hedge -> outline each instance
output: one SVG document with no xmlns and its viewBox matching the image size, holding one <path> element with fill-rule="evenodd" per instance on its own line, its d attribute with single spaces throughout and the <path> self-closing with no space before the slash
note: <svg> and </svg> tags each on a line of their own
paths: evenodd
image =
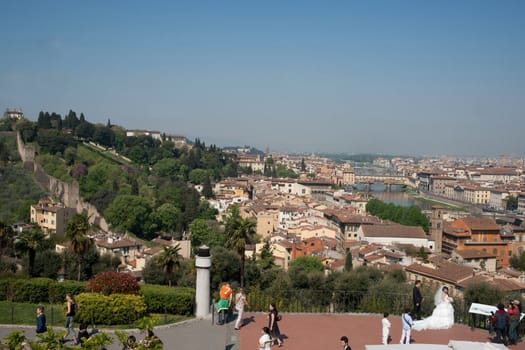
<svg viewBox="0 0 525 350">
<path fill-rule="evenodd" d="M 56 303 L 65 300 L 66 293 L 70 293 L 74 295 L 85 291 L 85 282 L 68 281 L 64 282 L 58 282 L 52 279 L 44 278 L 21 279 L 17 278 L 9 278 L 0 280 L 0 300 L 17 302 L 40 303 Z"/>
<path fill-rule="evenodd" d="M 115 325 L 124 324 L 130 324 L 146 315 L 147 308 L 143 297 L 138 295 L 124 294 L 112 294 L 107 296 L 100 293 L 82 293 L 76 296 L 76 301 L 78 305 L 78 311 L 76 317 L 80 322 L 87 322 L 93 324 Z"/>
<path fill-rule="evenodd" d="M 80 294 L 86 292 L 86 282 L 69 281 L 59 282 L 51 279 L 43 278 L 24 279 L 16 278 L 0 279 L 0 300 L 27 303 L 59 303 L 64 301 L 66 293 L 70 293 L 75 296 Z M 194 310 L 195 289 L 183 287 L 172 287 L 157 285 L 141 285 L 139 294 L 143 297 L 148 313 L 167 313 L 181 315 L 192 315 Z"/>
<path fill-rule="evenodd" d="M 195 288 L 179 287 L 172 287 L 156 285 L 142 285 L 139 293 L 144 297 L 149 312 L 156 313 L 167 313 L 181 315 L 192 315 L 194 310 L 195 298 Z"/>
</svg>

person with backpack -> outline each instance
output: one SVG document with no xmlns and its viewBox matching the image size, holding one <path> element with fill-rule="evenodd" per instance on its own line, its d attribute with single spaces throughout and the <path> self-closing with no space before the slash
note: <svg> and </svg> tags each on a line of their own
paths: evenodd
<svg viewBox="0 0 525 350">
<path fill-rule="evenodd" d="M 492 321 L 494 329 L 496 333 L 496 337 L 494 341 L 497 343 L 506 343 L 507 336 L 506 332 L 509 322 L 509 316 L 505 310 L 503 304 L 499 303 L 497 306 L 498 310 L 494 314 Z"/>
</svg>

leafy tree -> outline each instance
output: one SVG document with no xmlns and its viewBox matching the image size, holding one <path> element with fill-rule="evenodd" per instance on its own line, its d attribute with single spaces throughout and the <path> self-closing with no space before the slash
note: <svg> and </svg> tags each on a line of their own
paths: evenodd
<svg viewBox="0 0 525 350">
<path fill-rule="evenodd" d="M 477 282 L 469 284 L 465 289 L 464 294 L 464 300 L 467 305 L 469 305 L 472 303 L 479 303 L 491 305 L 495 305 L 503 300 L 503 293 L 497 288 L 491 285 L 486 282 Z"/>
<path fill-rule="evenodd" d="M 226 221 L 225 231 L 226 239 L 226 245 L 238 253 L 241 259 L 240 274 L 240 286 L 244 287 L 244 276 L 245 254 L 245 248 L 246 244 L 254 243 L 255 239 L 254 235 L 255 235 L 256 222 L 250 218 L 241 218 L 238 207 L 234 205 L 232 206 Z"/>
<path fill-rule="evenodd" d="M 203 245 L 210 247 L 223 246 L 224 242 L 224 234 L 218 231 L 211 227 L 208 220 L 202 219 L 195 219 L 190 225 L 190 238 L 192 247 L 197 248 Z"/>
<path fill-rule="evenodd" d="M 77 259 L 78 274 L 77 279 L 79 282 L 81 278 L 81 271 L 82 259 L 86 252 L 93 246 L 93 242 L 87 235 L 90 227 L 87 216 L 84 214 L 77 214 L 68 221 L 66 228 L 66 238 L 70 243 L 70 247 L 72 252 L 76 255 Z"/>
<path fill-rule="evenodd" d="M 181 210 L 170 203 L 164 203 L 154 211 L 153 215 L 153 219 L 161 230 L 166 232 L 181 231 L 182 227 L 182 214 Z"/>
<path fill-rule="evenodd" d="M 58 275 L 58 272 L 62 265 L 62 259 L 61 255 L 53 250 L 45 249 L 47 250 L 41 250 L 37 252 L 35 259 L 34 272 L 35 276 L 44 277 L 54 279 L 56 279 Z"/>
<path fill-rule="evenodd" d="M 98 260 L 92 267 L 92 273 L 96 275 L 102 272 L 115 271 L 117 271 L 118 267 L 121 263 L 121 261 L 120 257 L 112 254 L 105 254 L 100 256 Z"/>
<path fill-rule="evenodd" d="M 163 272 L 162 267 L 158 259 L 149 259 L 146 264 L 142 272 L 143 278 L 146 284 L 155 284 L 162 285 L 167 284 L 167 278 L 165 273 Z"/>
<path fill-rule="evenodd" d="M 209 174 L 207 170 L 201 169 L 194 169 L 192 170 L 191 170 L 188 176 L 190 182 L 194 183 L 195 184 L 203 184 L 205 180 L 205 179 L 209 177 Z"/>
<path fill-rule="evenodd" d="M 41 229 L 37 226 L 19 235 L 17 245 L 18 249 L 27 252 L 29 260 L 28 269 L 28 273 L 31 277 L 35 277 L 34 271 L 36 252 L 42 247 L 45 236 Z"/>
<path fill-rule="evenodd" d="M 139 236 L 144 237 L 147 232 L 150 216 L 152 209 L 149 203 L 145 198 L 129 195 L 118 195 L 104 212 L 105 216 L 108 221 L 113 227 L 120 228 L 127 230 Z"/>
<path fill-rule="evenodd" d="M 212 188 L 211 181 L 209 176 L 207 176 L 204 181 L 203 185 L 202 194 L 205 198 L 209 199 L 214 197 L 213 189 Z"/>
<path fill-rule="evenodd" d="M 237 253 L 229 249 L 222 247 L 215 247 L 210 250 L 212 260 L 211 273 L 211 286 L 212 290 L 218 290 L 220 283 L 224 281 L 233 281 L 238 279 L 240 268 L 240 258 Z"/>
<path fill-rule="evenodd" d="M 163 271 L 167 276 L 168 282 L 169 287 L 171 287 L 173 278 L 174 271 L 180 267 L 180 262 L 181 258 L 180 251 L 181 247 L 177 244 L 176 246 L 164 247 L 163 251 L 159 257 L 159 261 L 161 262 Z"/>
<path fill-rule="evenodd" d="M 292 261 L 289 266 L 290 268 L 299 267 L 299 266 L 303 268 L 305 272 L 311 272 L 318 271 L 323 272 L 324 270 L 324 266 L 322 262 L 318 259 L 314 257 L 310 256 L 300 256 Z"/>
<path fill-rule="evenodd" d="M 276 266 L 274 261 L 275 259 L 270 246 L 269 241 L 266 241 L 262 248 L 261 248 L 257 262 L 259 266 L 262 270 L 265 270 L 273 268 Z"/>
</svg>

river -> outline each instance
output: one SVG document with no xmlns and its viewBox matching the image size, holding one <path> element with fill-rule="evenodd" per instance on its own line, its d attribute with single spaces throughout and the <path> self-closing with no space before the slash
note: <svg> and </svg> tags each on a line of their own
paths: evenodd
<svg viewBox="0 0 525 350">
<path fill-rule="evenodd" d="M 416 205 L 423 210 L 430 210 L 433 204 L 428 202 L 422 201 L 417 198 L 411 196 L 405 192 L 403 192 L 401 186 L 394 185 L 391 187 L 391 191 L 387 192 L 385 184 L 379 183 L 375 183 L 370 186 L 370 190 L 369 194 L 374 197 L 384 202 L 391 203 L 401 206 L 409 206 Z M 365 191 L 365 184 L 357 184 L 356 187 L 357 187 L 356 191 Z"/>
</svg>

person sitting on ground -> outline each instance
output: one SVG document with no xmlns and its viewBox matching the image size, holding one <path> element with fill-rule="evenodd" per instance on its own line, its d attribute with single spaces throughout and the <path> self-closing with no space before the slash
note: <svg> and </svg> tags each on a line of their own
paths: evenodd
<svg viewBox="0 0 525 350">
<path fill-rule="evenodd" d="M 146 336 L 140 344 L 141 345 L 146 349 L 161 349 L 163 348 L 163 344 L 161 340 L 154 334 L 153 330 L 149 329 L 147 330 L 147 334 Z"/>
<path fill-rule="evenodd" d="M 137 338 L 133 335 L 129 335 L 126 341 L 122 350 L 134 350 L 136 349 L 138 345 L 136 339 Z"/>
<path fill-rule="evenodd" d="M 77 345 L 81 345 L 86 341 L 88 340 L 91 335 L 90 334 L 88 331 L 88 325 L 86 322 L 82 322 L 79 326 L 79 331 L 77 337 Z"/>
</svg>

